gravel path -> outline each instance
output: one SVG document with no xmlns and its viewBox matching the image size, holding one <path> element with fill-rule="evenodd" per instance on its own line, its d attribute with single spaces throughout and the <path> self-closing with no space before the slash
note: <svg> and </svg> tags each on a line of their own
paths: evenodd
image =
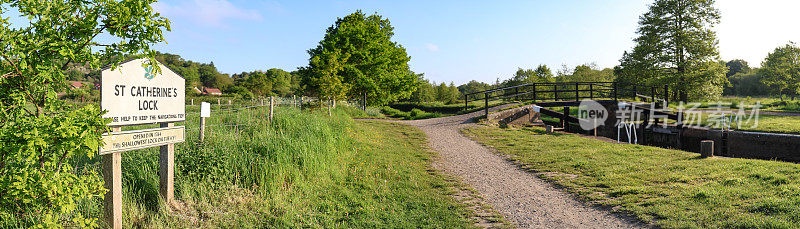
<svg viewBox="0 0 800 229">
<path fill-rule="evenodd" d="M 401 122 L 418 127 L 428 135 L 430 147 L 439 153 L 439 157 L 433 166 L 437 169 L 461 177 L 462 181 L 474 188 L 483 197 L 485 201 L 512 223 L 521 228 L 638 228 L 643 226 L 617 217 L 605 211 L 583 205 L 568 194 L 556 188 L 532 174 L 524 171 L 483 146 L 462 135 L 458 129 L 472 125 L 471 118 L 482 115 L 483 111 L 468 114 L 432 119 Z"/>
</svg>

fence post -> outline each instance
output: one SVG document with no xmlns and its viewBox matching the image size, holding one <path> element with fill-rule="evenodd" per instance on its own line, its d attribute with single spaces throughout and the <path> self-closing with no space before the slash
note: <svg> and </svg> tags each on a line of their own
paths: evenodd
<svg viewBox="0 0 800 229">
<path fill-rule="evenodd" d="M 218 107 L 221 107 L 221 101 L 218 97 L 217 101 L 218 103 Z"/>
<path fill-rule="evenodd" d="M 365 111 L 367 106 L 367 94 L 365 91 L 363 94 L 363 106 L 362 110 Z"/>
<path fill-rule="evenodd" d="M 199 141 L 202 142 L 204 141 L 205 133 L 205 127 L 206 119 L 205 117 L 201 117 L 200 120 L 199 137 Z"/>
<path fill-rule="evenodd" d="M 102 169 L 104 184 L 105 188 L 109 191 L 104 194 L 104 212 L 105 220 L 109 228 L 120 229 L 122 228 L 122 191 L 121 182 L 122 184 L 121 175 L 121 151 L 113 153 L 102 155 Z M 112 127 L 112 132 L 121 132 L 121 127 Z"/>
<path fill-rule="evenodd" d="M 488 101 L 489 103 L 488 99 L 489 99 L 488 93 L 485 93 L 484 100 L 485 98 L 485 116 L 488 120 L 489 109 L 488 104 L 489 106 Z"/>
<path fill-rule="evenodd" d="M 655 87 L 651 87 L 651 102 L 654 103 L 655 103 L 656 100 L 655 95 L 656 88 Z"/>
<path fill-rule="evenodd" d="M 590 100 L 593 100 L 593 83 L 590 83 L 589 85 L 590 97 L 589 95 Z"/>
<path fill-rule="evenodd" d="M 168 144 L 166 145 L 160 146 L 159 165 L 159 192 L 164 199 L 166 204 L 169 206 L 172 204 L 174 197 L 174 156 L 175 144 Z M 170 122 L 168 123 L 160 123 L 160 127 L 164 128 L 169 127 L 173 127 L 174 123 Z"/>
<path fill-rule="evenodd" d="M 563 114 L 560 121 L 561 121 L 562 128 L 564 128 L 564 131 L 567 132 L 569 131 L 569 124 L 567 120 L 567 116 L 568 117 L 570 112 L 570 108 L 566 106 L 564 107 L 563 108 Z"/>
<path fill-rule="evenodd" d="M 579 83 L 576 82 L 575 85 L 575 100 L 578 101 L 580 100 L 579 93 Z"/>
<path fill-rule="evenodd" d="M 193 100 L 192 98 L 191 100 L 191 105 L 193 106 L 194 105 Z"/>
<path fill-rule="evenodd" d="M 536 84 L 534 83 L 532 87 L 532 92 L 533 90 L 532 95 L 533 93 L 532 98 L 532 99 L 535 104 L 536 100 Z"/>
<path fill-rule="evenodd" d="M 465 104 L 464 109 L 465 113 L 468 109 L 468 101 L 467 94 L 464 95 L 464 100 Z"/>
<path fill-rule="evenodd" d="M 299 102 L 299 107 L 302 112 L 303 109 L 303 100 L 304 96 L 301 95 Z"/>
<path fill-rule="evenodd" d="M 559 99 L 558 94 L 557 83 L 555 84 L 553 84 L 554 97 L 554 101 L 558 101 Z"/>
<path fill-rule="evenodd" d="M 211 109 L 210 108 L 210 104 L 205 102 L 201 102 L 200 107 L 201 105 L 200 112 L 200 117 L 199 136 L 199 140 L 201 143 L 203 142 L 205 137 L 206 119 L 208 117 L 210 117 L 210 113 Z"/>
<path fill-rule="evenodd" d="M 269 115 L 268 120 L 271 124 L 273 120 L 273 118 L 274 102 L 275 104 L 274 97 L 272 96 L 270 96 L 269 105 Z"/>
<path fill-rule="evenodd" d="M 664 101 L 663 108 L 667 108 L 668 106 L 668 98 L 669 96 L 668 85 L 665 84 L 664 87 Z"/>
<path fill-rule="evenodd" d="M 714 142 L 711 140 L 705 140 L 701 141 L 701 157 L 706 158 L 715 156 L 714 155 Z"/>
<path fill-rule="evenodd" d="M 617 92 L 618 86 L 616 82 L 612 82 L 613 90 L 613 96 L 616 103 L 618 100 L 618 94 Z"/>
</svg>

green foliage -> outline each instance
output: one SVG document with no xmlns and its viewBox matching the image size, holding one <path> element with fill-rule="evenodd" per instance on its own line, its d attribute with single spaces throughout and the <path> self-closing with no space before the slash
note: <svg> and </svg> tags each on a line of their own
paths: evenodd
<svg viewBox="0 0 800 229">
<path fill-rule="evenodd" d="M 272 68 L 266 71 L 256 71 L 248 73 L 244 72 L 240 74 L 236 74 L 233 76 L 236 80 L 237 85 L 241 85 L 245 87 L 257 96 L 268 96 L 275 95 L 283 97 L 291 95 L 298 89 L 292 84 L 293 78 L 292 74 L 281 69 Z"/>
<path fill-rule="evenodd" d="M 728 68 L 728 72 L 726 74 L 727 77 L 730 77 L 736 74 L 742 73 L 743 74 L 749 73 L 751 69 L 746 61 L 739 59 L 734 59 L 736 60 L 727 61 L 726 66 Z"/>
<path fill-rule="evenodd" d="M 791 42 L 783 46 L 777 48 L 766 57 L 759 72 L 762 74 L 762 82 L 767 85 L 773 88 L 774 91 L 782 95 L 785 94 L 789 94 L 794 96 L 800 94 L 800 48 L 795 43 Z"/>
<path fill-rule="evenodd" d="M 414 108 L 408 112 L 396 109 L 389 106 L 385 106 L 380 109 L 382 113 L 394 118 L 399 118 L 409 120 L 427 119 L 432 118 L 442 117 L 443 115 L 439 113 L 426 112 L 416 108 Z"/>
<path fill-rule="evenodd" d="M 593 64 L 584 64 L 576 66 L 573 70 L 567 70 L 563 69 L 559 71 L 559 74 L 555 78 L 555 82 L 607 82 L 615 80 L 615 76 L 612 69 L 607 68 L 602 70 L 596 70 L 597 67 Z"/>
<path fill-rule="evenodd" d="M 66 72 L 71 63 L 87 64 L 93 69 L 99 68 L 100 60 L 118 62 L 129 55 L 142 55 L 151 57 L 151 64 L 155 64 L 150 46 L 163 40 L 162 29 L 169 29 L 169 22 L 154 12 L 150 5 L 153 1 L 123 1 L 98 0 L 94 1 L 1 1 L 0 10 L 3 14 L 0 31 L 0 74 L 0 161 L 0 227 L 58 227 L 62 225 L 62 217 L 71 216 L 70 225 L 81 227 L 97 227 L 96 220 L 84 218 L 80 213 L 75 213 L 77 201 L 100 197 L 104 192 L 102 180 L 92 173 L 77 175 L 72 164 L 94 156 L 101 143 L 100 136 L 107 128 L 99 108 L 91 105 L 78 108 L 66 104 L 56 98 L 56 93 L 67 90 Z M 25 21 L 19 24 L 11 24 L 7 12 L 16 10 Z M 113 38 L 113 43 L 102 43 L 95 38 L 100 34 Z"/>
<path fill-rule="evenodd" d="M 338 19 L 333 26 L 328 28 L 325 36 L 316 48 L 309 50 L 309 67 L 300 68 L 301 82 L 308 94 L 331 99 L 354 98 L 361 98 L 363 93 L 367 93 L 369 105 L 382 105 L 410 97 L 412 92 L 416 89 L 418 76 L 409 69 L 408 63 L 410 59 L 404 47 L 390 40 L 394 34 L 393 28 L 388 20 L 377 14 L 367 15 L 359 11 Z"/>
<path fill-rule="evenodd" d="M 486 83 L 473 80 L 472 80 L 465 84 L 457 87 L 461 94 L 467 94 L 488 90 L 492 88 L 492 86 Z M 484 95 L 473 95 L 478 99 L 482 99 Z"/>
<path fill-rule="evenodd" d="M 718 45 L 715 32 L 711 28 L 720 21 L 720 13 L 714 6 L 714 0 L 657 0 L 649 7 L 649 11 L 641 16 L 637 32 L 640 36 L 633 40 L 637 43 L 631 52 L 625 52 L 621 60 L 621 64 L 615 70 L 619 82 L 636 83 L 643 83 L 653 86 L 668 84 L 672 91 L 677 91 L 676 98 L 681 101 L 715 98 L 722 94 L 722 89 L 727 83 L 725 66 L 719 62 Z"/>
<path fill-rule="evenodd" d="M 763 83 L 762 77 L 762 73 L 760 73 L 760 69 L 754 69 L 749 71 L 746 73 L 737 73 L 729 77 L 728 80 L 730 83 L 730 87 L 725 87 L 725 95 L 748 96 L 760 96 L 769 95 L 771 92 L 769 87 Z"/>
<path fill-rule="evenodd" d="M 515 73 L 511 79 L 504 81 L 503 86 L 512 86 L 530 83 L 542 83 L 555 82 L 555 79 L 551 70 L 547 66 L 542 64 L 535 69 L 525 69 L 519 68 Z"/>
</svg>

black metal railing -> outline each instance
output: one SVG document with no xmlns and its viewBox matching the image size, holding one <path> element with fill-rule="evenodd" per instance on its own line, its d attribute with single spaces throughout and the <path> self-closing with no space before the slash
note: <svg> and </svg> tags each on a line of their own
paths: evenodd
<svg viewBox="0 0 800 229">
<path fill-rule="evenodd" d="M 557 101 L 579 101 L 583 99 L 602 100 L 628 100 L 650 102 L 662 101 L 666 104 L 668 97 L 668 88 L 666 85 L 661 88 L 654 86 L 640 85 L 627 83 L 609 82 L 558 82 L 556 83 L 531 83 L 505 87 L 470 93 L 464 95 L 465 109 L 468 109 L 470 102 L 482 100 L 485 101 L 485 105 L 488 109 L 489 102 L 499 100 L 556 102 Z"/>
</svg>

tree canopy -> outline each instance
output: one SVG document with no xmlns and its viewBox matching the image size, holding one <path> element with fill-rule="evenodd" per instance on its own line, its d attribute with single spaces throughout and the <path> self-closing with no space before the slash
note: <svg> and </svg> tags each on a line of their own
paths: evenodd
<svg viewBox="0 0 800 229">
<path fill-rule="evenodd" d="M 354 98 L 361 98 L 362 94 L 367 92 L 368 104 L 375 105 L 381 105 L 409 97 L 416 88 L 418 76 L 411 71 L 408 65 L 410 58 L 402 46 L 391 40 L 394 34 L 393 28 L 388 20 L 377 14 L 367 15 L 359 11 L 338 19 L 334 25 L 328 28 L 325 35 L 316 48 L 309 50 L 309 65 L 300 69 L 301 82 L 307 93 L 331 99 Z"/>
<path fill-rule="evenodd" d="M 791 42 L 784 46 L 778 47 L 766 57 L 759 72 L 763 75 L 762 80 L 765 84 L 775 88 L 776 92 L 782 95 L 786 93 L 794 96 L 800 94 L 800 49 L 795 43 Z"/>
<path fill-rule="evenodd" d="M 748 73 L 751 69 L 746 61 L 740 59 L 737 59 L 729 61 L 725 64 L 728 69 L 728 70 L 726 74 L 727 77 L 730 77 L 738 73 Z"/>
<path fill-rule="evenodd" d="M 129 0 L 125 1 L 99 0 L 69 1 L 40 0 L 36 1 L 2 1 L 0 27 L 0 118 L 0 214 L 1 222 L 19 222 L 21 227 L 61 227 L 62 216 L 69 216 L 76 227 L 97 227 L 96 219 L 87 219 L 74 209 L 77 201 L 99 196 L 106 192 L 95 171 L 83 175 L 67 172 L 73 169 L 70 160 L 77 158 L 91 158 L 95 156 L 101 143 L 101 135 L 107 128 L 100 109 L 95 106 L 76 107 L 59 100 L 56 94 L 67 89 L 67 77 L 65 73 L 72 64 L 87 64 L 93 69 L 98 69 L 103 59 L 115 64 L 132 55 L 144 56 L 151 60 L 149 64 L 159 70 L 150 46 L 164 40 L 162 30 L 169 30 L 169 21 L 154 11 L 151 6 L 153 0 Z M 23 23 L 11 24 L 8 11 L 17 11 Z M 113 39 L 97 39 L 100 34 Z"/>
<path fill-rule="evenodd" d="M 649 11 L 640 17 L 638 31 L 639 36 L 633 40 L 637 43 L 631 52 L 625 52 L 621 60 L 621 64 L 616 69 L 616 73 L 620 82 L 644 83 L 652 85 L 668 84 L 673 90 L 678 92 L 676 97 L 683 102 L 692 99 L 711 98 L 718 97 L 722 92 L 723 86 L 727 84 L 727 80 L 724 76 L 725 66 L 719 63 L 718 44 L 716 34 L 712 29 L 720 20 L 720 13 L 714 6 L 714 0 L 657 0 L 649 6 Z"/>
</svg>

